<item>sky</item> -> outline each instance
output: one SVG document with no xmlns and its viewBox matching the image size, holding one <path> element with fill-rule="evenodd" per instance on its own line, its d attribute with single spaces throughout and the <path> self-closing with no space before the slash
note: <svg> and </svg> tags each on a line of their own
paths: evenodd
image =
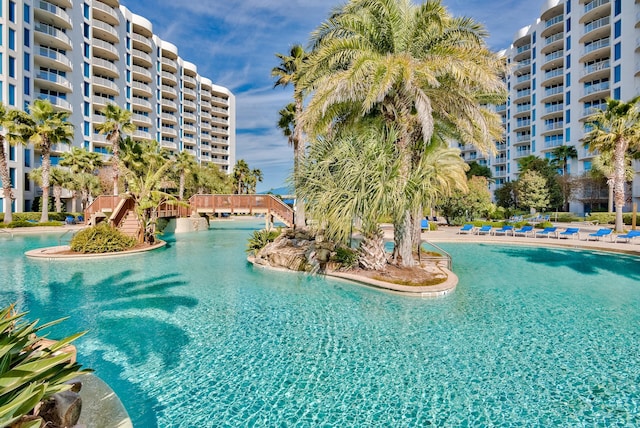
<svg viewBox="0 0 640 428">
<path fill-rule="evenodd" d="M 293 44 L 307 45 L 310 33 L 327 18 L 332 9 L 343 4 L 341 0 L 122 0 L 119 2 L 133 12 L 146 18 L 152 23 L 154 34 L 178 47 L 178 53 L 185 60 L 196 64 L 199 74 L 210 79 L 216 84 L 230 89 L 236 97 L 236 159 L 244 159 L 252 169 L 260 168 L 264 178 L 257 188 L 259 192 L 283 186 L 292 169 L 292 149 L 276 124 L 279 110 L 293 100 L 291 88 L 273 88 L 274 81 L 270 74 L 272 68 L 279 65 L 275 53 L 288 54 Z M 539 16 L 545 0 L 442 0 L 452 15 L 471 17 L 484 25 L 489 32 L 488 45 L 496 51 L 509 46 L 517 30 L 534 22 Z"/>
</svg>

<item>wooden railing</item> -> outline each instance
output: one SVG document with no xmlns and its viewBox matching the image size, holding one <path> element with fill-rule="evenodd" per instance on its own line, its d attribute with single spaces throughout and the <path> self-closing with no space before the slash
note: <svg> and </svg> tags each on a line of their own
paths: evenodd
<svg viewBox="0 0 640 428">
<path fill-rule="evenodd" d="M 293 226 L 294 220 L 294 212 L 289 206 L 273 195 L 194 195 L 189 200 L 189 206 L 162 204 L 159 208 L 158 217 L 189 217 L 193 212 L 214 213 L 246 213 L 250 214 L 261 213 L 270 214 L 275 216 L 289 227 Z M 122 200 L 119 196 L 108 196 L 102 195 L 95 199 L 93 203 L 85 210 L 85 222 L 89 221 L 92 215 L 98 212 L 106 211 L 113 212 Z"/>
<path fill-rule="evenodd" d="M 121 199 L 120 201 L 114 210 L 109 220 L 111 224 L 117 228 L 120 227 L 124 219 L 127 215 L 127 213 L 135 208 L 135 202 L 131 199 Z"/>
</svg>

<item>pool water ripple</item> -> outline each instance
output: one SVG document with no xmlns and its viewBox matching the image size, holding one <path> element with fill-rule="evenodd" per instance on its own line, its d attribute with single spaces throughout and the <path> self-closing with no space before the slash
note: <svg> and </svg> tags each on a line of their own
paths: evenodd
<svg viewBox="0 0 640 428">
<path fill-rule="evenodd" d="M 258 223 L 216 223 L 210 232 L 169 237 L 169 247 L 155 253 L 104 262 L 62 263 L 24 260 L 18 255 L 27 247 L 43 246 L 48 239 L 17 238 L 2 243 L 17 262 L 0 266 L 2 303 L 16 301 L 33 316 L 49 320 L 68 314 L 72 317 L 59 328 L 60 335 L 89 328 L 89 333 L 78 342 L 80 360 L 104 378 L 122 398 L 137 427 L 300 426 L 640 426 L 640 332 L 640 269 L 637 258 L 569 250 L 463 244 L 442 245 L 452 255 L 460 283 L 455 293 L 442 299 L 428 300 L 402 297 L 324 278 L 263 270 L 249 266 L 243 258 L 246 240 Z"/>
</svg>

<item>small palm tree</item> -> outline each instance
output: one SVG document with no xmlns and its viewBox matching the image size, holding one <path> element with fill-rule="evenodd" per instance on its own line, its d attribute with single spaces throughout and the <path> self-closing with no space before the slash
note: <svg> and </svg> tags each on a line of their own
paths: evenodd
<svg viewBox="0 0 640 428">
<path fill-rule="evenodd" d="M 568 163 L 569 159 L 574 159 L 578 157 L 578 154 L 575 146 L 562 145 L 555 148 L 550 152 L 554 158 L 552 162 L 557 166 L 562 169 L 564 177 L 568 174 Z"/>
<path fill-rule="evenodd" d="M 613 177 L 615 208 L 616 213 L 615 220 L 615 228 L 617 232 L 623 232 L 623 218 L 622 213 L 625 203 L 625 160 L 630 149 L 640 149 L 640 111 L 638 107 L 640 96 L 625 102 L 613 99 L 606 99 L 606 109 L 601 110 L 590 117 L 588 124 L 593 129 L 585 136 L 585 144 L 589 145 L 590 152 L 597 151 L 601 153 L 612 153 L 614 170 Z"/>
<path fill-rule="evenodd" d="M 186 181 L 187 176 L 192 173 L 197 166 L 196 160 L 194 156 L 186 152 L 181 152 L 173 158 L 175 159 L 174 170 L 178 173 L 179 179 L 179 186 L 178 199 L 183 200 L 184 196 Z"/>
<path fill-rule="evenodd" d="M 15 198 L 13 192 L 8 163 L 7 155 L 5 151 L 5 140 L 12 144 L 11 138 L 5 138 L 5 134 L 0 132 L 0 180 L 2 181 L 3 201 L 4 223 L 10 223 L 12 220 L 12 202 Z M 8 132 L 13 121 L 12 120 L 11 116 L 2 103 L 0 103 L 0 128 L 1 128 Z"/>
<path fill-rule="evenodd" d="M 83 211 L 94 194 L 98 193 L 100 189 L 99 180 L 95 175 L 104 164 L 102 157 L 99 153 L 91 152 L 85 149 L 76 147 L 72 147 L 70 151 L 63 154 L 59 165 L 65 167 L 69 167 L 70 176 L 66 187 L 73 191 L 73 205 L 72 210 L 76 212 L 76 195 L 79 190 L 81 193 L 81 204 Z"/>
<path fill-rule="evenodd" d="M 120 146 L 125 134 L 132 133 L 136 129 L 134 124 L 131 121 L 131 112 L 121 108 L 114 104 L 108 103 L 104 111 L 104 114 L 106 118 L 105 122 L 96 126 L 99 133 L 106 135 L 107 140 L 111 146 L 112 154 L 113 184 L 113 194 L 118 196 L 119 192 L 118 184 L 119 176 L 119 164 Z"/>
<path fill-rule="evenodd" d="M 69 113 L 61 111 L 56 111 L 49 100 L 36 99 L 29 107 L 29 114 L 22 112 L 16 112 L 10 131 L 13 138 L 23 143 L 32 143 L 37 151 L 41 152 L 42 162 L 42 210 L 40 222 L 48 222 L 48 207 L 51 163 L 50 159 L 52 147 L 57 144 L 70 144 L 73 137 L 73 125 L 68 122 Z"/>
<path fill-rule="evenodd" d="M 62 191 L 65 185 L 69 184 L 71 180 L 71 176 L 66 169 L 54 167 L 50 169 L 50 183 L 53 189 L 53 193 L 55 204 L 55 209 L 57 213 L 62 212 Z M 42 186 L 42 168 L 35 168 L 29 172 L 29 178 L 33 180 L 37 185 Z M 43 204 L 47 201 L 43 199 Z"/>
<path fill-rule="evenodd" d="M 613 163 L 613 152 L 602 152 L 592 159 L 592 168 L 591 172 L 596 174 L 596 176 L 601 175 L 606 179 L 609 192 L 608 197 L 608 212 L 613 212 L 614 196 L 614 177 L 615 169 Z M 625 161 L 625 179 L 627 182 L 631 182 L 636 174 L 632 164 L 632 158 L 631 154 L 627 154 Z"/>
</svg>

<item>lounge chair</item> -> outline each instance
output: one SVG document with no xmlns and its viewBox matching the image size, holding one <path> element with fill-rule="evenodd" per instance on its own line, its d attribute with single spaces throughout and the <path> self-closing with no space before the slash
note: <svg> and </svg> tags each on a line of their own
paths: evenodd
<svg viewBox="0 0 640 428">
<path fill-rule="evenodd" d="M 597 232 L 589 234 L 587 237 L 587 240 L 591 240 L 592 236 L 594 239 L 592 240 L 600 240 L 600 238 L 607 236 L 611 236 L 612 232 L 612 229 L 606 228 L 602 228 L 597 231 Z"/>
<path fill-rule="evenodd" d="M 617 242 L 619 238 L 620 239 L 624 239 L 625 241 L 624 242 L 630 243 L 632 239 L 639 237 L 640 237 L 640 230 L 632 230 L 627 233 L 616 236 L 615 242 Z"/>
<path fill-rule="evenodd" d="M 521 229 L 513 231 L 514 236 L 521 235 L 525 236 L 526 237 L 529 233 L 533 233 L 533 226 L 529 225 L 526 225 L 521 228 Z"/>
<path fill-rule="evenodd" d="M 482 234 L 490 234 L 492 230 L 492 226 L 488 225 L 484 225 L 479 229 L 476 230 L 475 234 L 479 235 Z"/>
<path fill-rule="evenodd" d="M 421 230 L 426 230 L 428 231 L 430 229 L 429 222 L 427 219 L 422 219 L 421 222 Z"/>
<path fill-rule="evenodd" d="M 547 227 L 540 231 L 535 231 L 535 237 L 541 236 L 545 236 L 549 237 L 553 235 L 557 237 L 557 228 L 555 227 Z"/>
<path fill-rule="evenodd" d="M 502 226 L 502 228 L 498 229 L 494 229 L 493 232 L 494 236 L 500 234 L 504 234 L 506 237 L 509 233 L 513 234 L 514 228 L 512 225 L 504 225 L 506 226 Z"/>
<path fill-rule="evenodd" d="M 579 233 L 580 229 L 578 228 L 567 228 L 565 231 L 561 232 L 556 236 L 559 238 L 568 238 L 571 236 L 575 235 L 579 238 Z"/>
<path fill-rule="evenodd" d="M 472 233 L 474 228 L 474 225 L 472 224 L 466 224 L 456 233 L 460 234 L 465 233 Z"/>
</svg>

